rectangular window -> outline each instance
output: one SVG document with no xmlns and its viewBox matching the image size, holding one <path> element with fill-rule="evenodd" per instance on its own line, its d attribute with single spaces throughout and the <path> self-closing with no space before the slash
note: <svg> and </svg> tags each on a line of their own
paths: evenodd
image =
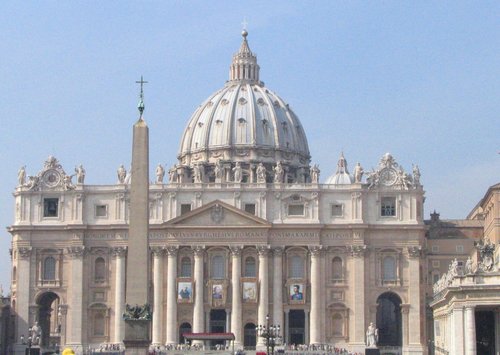
<svg viewBox="0 0 500 355">
<path fill-rule="evenodd" d="M 46 217 L 58 217 L 58 198 L 44 198 L 44 207 L 43 216 Z"/>
<path fill-rule="evenodd" d="M 333 204 L 332 207 L 332 217 L 342 217 L 343 215 L 343 205 L 341 204 Z"/>
<path fill-rule="evenodd" d="M 462 253 L 464 252 L 464 248 L 463 245 L 456 245 L 456 252 L 458 253 Z"/>
<path fill-rule="evenodd" d="M 381 216 L 385 217 L 392 216 L 396 216 L 396 199 L 393 197 L 383 197 L 381 203 Z"/>
<path fill-rule="evenodd" d="M 256 205 L 254 204 L 245 204 L 244 207 L 245 212 L 255 215 L 256 213 Z"/>
<path fill-rule="evenodd" d="M 439 252 L 439 246 L 437 245 L 433 245 L 431 250 L 433 251 L 431 252 Z"/>
<path fill-rule="evenodd" d="M 440 266 L 440 261 L 438 260 L 433 260 L 432 263 L 432 267 L 435 268 L 439 268 Z"/>
<path fill-rule="evenodd" d="M 183 215 L 191 211 L 191 204 L 181 204 L 181 215 Z"/>
<path fill-rule="evenodd" d="M 292 205 L 289 205 L 288 208 L 288 215 L 291 216 L 304 216 L 304 205 L 302 204 L 296 204 Z"/>
<path fill-rule="evenodd" d="M 98 217 L 107 217 L 107 205 L 96 205 L 95 208 L 95 216 Z"/>
</svg>

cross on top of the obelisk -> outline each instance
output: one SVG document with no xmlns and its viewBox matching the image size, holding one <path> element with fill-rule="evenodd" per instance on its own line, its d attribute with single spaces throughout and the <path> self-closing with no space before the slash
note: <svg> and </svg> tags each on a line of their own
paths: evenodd
<svg viewBox="0 0 500 355">
<path fill-rule="evenodd" d="M 142 116 L 144 111 L 144 107 L 145 108 L 143 99 L 144 99 L 143 85 L 149 81 L 143 81 L 143 77 L 141 74 L 141 78 L 140 81 L 136 81 L 136 83 L 140 84 L 140 98 L 138 106 L 138 109 L 140 113 L 141 118 Z"/>
</svg>

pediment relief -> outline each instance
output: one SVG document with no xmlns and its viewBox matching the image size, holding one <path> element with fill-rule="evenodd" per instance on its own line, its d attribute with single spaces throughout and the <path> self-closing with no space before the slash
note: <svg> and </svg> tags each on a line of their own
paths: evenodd
<svg viewBox="0 0 500 355">
<path fill-rule="evenodd" d="M 217 200 L 183 215 L 175 218 L 167 222 L 166 225 L 179 226 L 197 226 L 210 227 L 212 226 L 227 227 L 231 226 L 236 227 L 244 226 L 251 227 L 271 227 L 270 223 L 263 219 L 246 212 L 219 200 Z"/>
</svg>

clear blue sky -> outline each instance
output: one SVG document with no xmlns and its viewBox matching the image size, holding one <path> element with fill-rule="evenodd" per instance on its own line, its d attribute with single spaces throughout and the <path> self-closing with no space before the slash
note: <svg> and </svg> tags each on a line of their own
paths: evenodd
<svg viewBox="0 0 500 355">
<path fill-rule="evenodd" d="M 80 162 L 87 169 L 87 184 L 110 184 L 115 182 L 118 164 L 130 165 L 131 127 L 137 117 L 138 80 L 142 74 L 149 83 L 145 87 L 146 119 L 150 127 L 151 166 L 161 163 L 168 166 L 175 163 L 180 138 L 189 117 L 196 107 L 227 80 L 231 56 L 240 46 L 241 21 L 247 17 L 250 47 L 258 56 L 263 82 L 289 103 L 301 120 L 308 137 L 313 162 L 320 164 L 322 180 L 334 172 L 339 153 L 343 150 L 351 169 L 358 160 L 367 171 L 376 165 L 384 152 L 390 152 L 407 171 L 414 162 L 420 166 L 426 193 L 425 216 L 435 209 L 445 218 L 464 218 L 490 186 L 500 181 L 500 3 L 496 1 L 467 2 L 395 1 L 274 1 L 250 2 L 228 1 L 3 1 L 0 7 L 0 118 L 1 122 L 0 139 L 0 226 L 9 226 L 13 220 L 14 203 L 12 196 L 19 167 L 26 164 L 28 175 L 37 174 L 48 155 L 55 155 L 69 174 Z M 0 236 L 0 283 L 8 290 L 10 236 L 3 227 Z"/>
</svg>

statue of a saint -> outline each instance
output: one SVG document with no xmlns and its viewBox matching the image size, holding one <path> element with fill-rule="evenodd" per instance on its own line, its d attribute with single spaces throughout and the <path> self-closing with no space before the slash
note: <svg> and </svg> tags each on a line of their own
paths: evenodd
<svg viewBox="0 0 500 355">
<path fill-rule="evenodd" d="M 222 176 L 222 170 L 221 163 L 220 159 L 218 159 L 215 164 L 214 169 L 214 174 L 216 183 L 217 182 L 221 182 Z"/>
<path fill-rule="evenodd" d="M 26 181 L 26 175 L 25 166 L 23 166 L 19 169 L 18 174 L 18 186 L 22 186 L 25 185 Z"/>
<path fill-rule="evenodd" d="M 193 166 L 193 175 L 194 183 L 202 183 L 203 181 L 204 170 L 203 165 L 199 164 L 197 164 Z"/>
<path fill-rule="evenodd" d="M 236 162 L 236 164 L 234 168 L 232 170 L 234 174 L 234 182 L 237 183 L 241 183 L 242 179 L 242 170 L 240 162 Z"/>
<path fill-rule="evenodd" d="M 123 184 L 125 183 L 125 179 L 127 175 L 127 172 L 122 163 L 118 169 L 117 171 L 118 183 Z"/>
<path fill-rule="evenodd" d="M 177 183 L 178 181 L 177 165 L 174 165 L 169 171 L 169 182 L 172 183 Z"/>
<path fill-rule="evenodd" d="M 377 347 L 378 337 L 378 329 L 374 326 L 372 322 L 371 322 L 367 329 L 366 334 L 366 346 L 369 348 L 375 348 Z"/>
<path fill-rule="evenodd" d="M 466 262 L 465 267 L 465 274 L 468 275 L 473 273 L 473 263 L 471 257 L 469 256 Z"/>
<path fill-rule="evenodd" d="M 355 167 L 354 170 L 354 175 L 355 183 L 361 183 L 362 177 L 364 173 L 364 171 L 359 162 L 358 162 Z"/>
<path fill-rule="evenodd" d="M 158 164 L 157 168 L 156 166 L 156 183 L 158 184 L 162 184 L 164 179 L 165 171 L 161 164 Z"/>
<path fill-rule="evenodd" d="M 257 183 L 266 183 L 266 169 L 263 163 L 259 163 L 259 164 L 256 170 L 257 178 Z"/>
<path fill-rule="evenodd" d="M 414 165 L 413 168 L 413 180 L 414 186 L 419 186 L 420 184 L 420 180 L 421 174 L 418 165 Z"/>
<path fill-rule="evenodd" d="M 315 184 L 316 184 L 319 182 L 319 178 L 320 170 L 318 165 L 316 163 L 314 166 L 310 168 L 310 172 L 311 182 Z"/>
<path fill-rule="evenodd" d="M 84 184 L 85 174 L 85 169 L 84 169 L 82 164 L 81 164 L 77 167 L 75 167 L 75 171 L 77 179 L 77 183 L 80 184 Z"/>
<path fill-rule="evenodd" d="M 273 170 L 274 170 L 274 183 L 281 183 L 283 182 L 284 170 L 282 166 L 281 161 L 278 161 L 276 165 Z"/>
<path fill-rule="evenodd" d="M 40 346 L 40 340 L 42 336 L 42 330 L 37 320 L 31 328 L 31 334 L 30 334 L 32 341 L 32 345 L 38 346 L 39 344 Z"/>
</svg>

